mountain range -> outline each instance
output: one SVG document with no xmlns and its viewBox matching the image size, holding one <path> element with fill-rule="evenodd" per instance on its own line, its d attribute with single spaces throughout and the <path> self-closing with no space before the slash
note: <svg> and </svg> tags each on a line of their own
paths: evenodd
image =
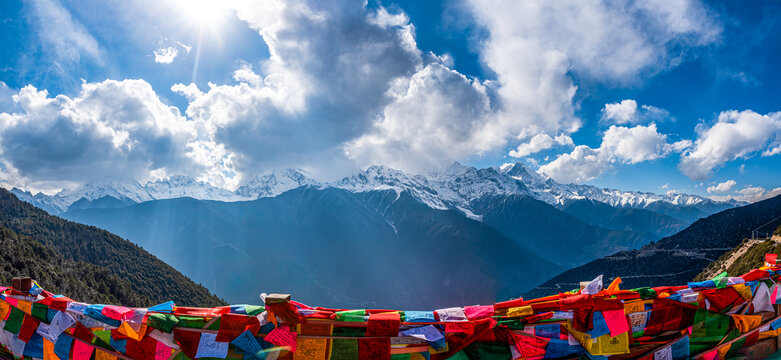
<svg viewBox="0 0 781 360">
<path fill-rule="evenodd" d="M 606 283 L 618 276 L 623 280 L 621 287 L 628 289 L 647 286 L 658 286 L 674 284 L 684 284 L 696 278 L 706 267 L 738 246 L 756 230 L 763 232 L 771 232 L 781 224 L 781 195 L 748 205 L 723 211 L 698 220 L 681 232 L 634 250 L 618 252 L 565 271 L 523 295 L 530 298 L 564 292 L 578 287 L 580 281 L 587 281 L 604 274 Z M 753 253 L 751 264 L 762 261 L 764 253 Z M 733 276 L 741 275 L 740 271 L 747 271 L 751 267 L 745 266 L 729 274 Z"/>
<path fill-rule="evenodd" d="M 480 169 L 454 163 L 443 170 L 431 172 L 425 175 L 415 175 L 382 166 L 372 166 L 364 171 L 337 181 L 323 182 L 310 178 L 304 170 L 292 169 L 271 172 L 252 179 L 234 191 L 221 188 L 181 175 L 149 182 L 143 185 L 132 179 L 108 178 L 93 182 L 71 190 L 63 190 L 53 195 L 36 194 L 16 188 L 11 190 L 17 197 L 53 214 L 60 214 L 70 210 L 97 207 L 119 207 L 147 201 L 185 197 L 229 202 L 253 200 L 266 197 L 274 197 L 286 191 L 303 186 L 340 188 L 358 193 L 374 190 L 392 189 L 398 192 L 406 191 L 423 203 L 435 209 L 456 209 L 472 217 L 479 217 L 473 210 L 473 202 L 487 196 L 502 195 L 528 196 L 556 207 L 564 207 L 573 201 L 588 199 L 619 208 L 645 209 L 688 221 L 693 221 L 699 218 L 740 204 L 736 202 L 720 202 L 695 195 L 675 193 L 660 194 L 599 188 L 591 185 L 562 184 L 543 176 L 519 163 Z"/>
<path fill-rule="evenodd" d="M 299 300 L 318 304 L 357 307 L 387 305 L 430 308 L 468 303 L 485 303 L 518 295 L 564 270 L 613 253 L 637 248 L 677 232 L 702 217 L 740 205 L 686 194 L 657 194 L 605 189 L 587 185 L 560 184 L 519 164 L 480 169 L 454 164 L 440 171 L 417 175 L 375 165 L 357 174 L 332 182 L 318 182 L 299 170 L 273 172 L 250 181 L 233 192 L 182 176 L 141 184 L 131 180 L 109 179 L 50 196 L 13 189 L 17 197 L 67 219 L 103 228 L 131 240 L 231 302 L 255 302 L 259 291 L 295 293 Z"/>
</svg>

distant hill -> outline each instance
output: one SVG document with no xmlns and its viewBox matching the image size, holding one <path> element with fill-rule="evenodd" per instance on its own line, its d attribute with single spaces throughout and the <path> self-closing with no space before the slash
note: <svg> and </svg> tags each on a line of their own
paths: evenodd
<svg viewBox="0 0 781 360">
<path fill-rule="evenodd" d="M 772 229 L 781 224 L 781 195 L 773 198 L 748 205 L 723 211 L 699 220 L 677 234 L 667 237 L 636 250 L 620 252 L 569 270 L 547 281 L 533 290 L 526 293 L 524 297 L 537 297 L 577 288 L 579 281 L 590 280 L 601 274 L 611 280 L 617 276 L 621 277 L 623 281 L 622 288 L 631 288 L 669 284 L 684 284 L 694 278 L 711 263 L 740 244 L 743 240 L 751 235 L 752 230 L 762 226 Z"/>
<path fill-rule="evenodd" d="M 34 277 L 47 290 L 64 293 L 77 300 L 98 303 L 116 303 L 133 306 L 148 306 L 170 300 L 182 306 L 214 306 L 226 304 L 222 300 L 138 246 L 106 231 L 61 219 L 18 199 L 6 190 L 0 188 L 0 284 L 10 284 L 11 277 L 23 275 Z M 135 224 L 141 228 L 146 224 Z"/>
</svg>

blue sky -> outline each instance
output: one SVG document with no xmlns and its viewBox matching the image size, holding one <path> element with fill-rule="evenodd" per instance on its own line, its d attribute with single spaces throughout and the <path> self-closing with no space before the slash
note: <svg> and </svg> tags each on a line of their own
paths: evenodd
<svg viewBox="0 0 781 360">
<path fill-rule="evenodd" d="M 456 161 L 481 168 L 519 161 L 559 181 L 655 192 L 680 191 L 722 198 L 732 197 L 750 201 L 781 193 L 781 93 L 777 85 L 781 79 L 781 5 L 776 1 L 579 2 L 451 0 L 435 1 L 226 1 L 144 0 L 112 4 L 96 1 L 41 0 L 0 2 L 0 181 L 7 185 L 51 192 L 107 176 L 130 177 L 143 181 L 182 173 L 229 189 L 273 168 L 299 167 L 325 179 L 347 175 L 374 163 L 419 173 Z"/>
</svg>

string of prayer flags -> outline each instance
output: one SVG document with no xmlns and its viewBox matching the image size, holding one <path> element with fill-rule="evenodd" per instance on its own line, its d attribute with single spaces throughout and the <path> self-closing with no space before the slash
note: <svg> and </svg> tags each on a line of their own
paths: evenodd
<svg viewBox="0 0 781 360">
<path fill-rule="evenodd" d="M 582 289 L 538 299 L 515 299 L 491 305 L 471 305 L 426 311 L 315 308 L 290 300 L 290 295 L 266 294 L 264 305 L 238 305 L 209 308 L 179 307 L 170 302 L 144 308 L 82 303 L 35 287 L 37 294 L 0 287 L 0 357 L 21 356 L 45 360 L 185 360 L 189 359 L 272 360 L 384 359 L 409 360 L 540 358 L 555 359 L 579 357 L 593 359 L 619 355 L 623 358 L 655 359 L 711 359 L 745 355 L 747 351 L 758 357 L 765 357 L 768 341 L 776 342 L 781 334 L 781 312 L 774 306 L 780 302 L 781 268 L 773 264 L 733 278 L 723 273 L 712 279 L 685 285 L 621 290 L 618 276 L 604 289 L 601 276 L 583 284 Z"/>
</svg>

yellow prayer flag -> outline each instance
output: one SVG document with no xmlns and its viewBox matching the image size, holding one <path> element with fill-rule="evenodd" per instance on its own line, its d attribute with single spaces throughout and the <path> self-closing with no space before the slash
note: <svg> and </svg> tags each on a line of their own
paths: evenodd
<svg viewBox="0 0 781 360">
<path fill-rule="evenodd" d="M 743 315 L 733 314 L 732 316 L 736 326 L 742 334 L 744 334 L 756 328 L 761 325 L 762 317 L 761 315 Z"/>
<path fill-rule="evenodd" d="M 592 347 L 594 343 L 590 335 L 576 330 L 572 327 L 570 321 L 564 325 L 567 330 L 587 351 L 591 352 Z"/>
<path fill-rule="evenodd" d="M 607 288 L 607 292 L 608 294 L 612 294 L 619 291 L 619 284 L 622 283 L 622 279 L 620 277 L 616 277 Z"/>
<path fill-rule="evenodd" d="M 44 354 L 43 360 L 60 360 L 58 356 L 55 354 L 54 349 L 54 343 L 44 338 L 43 341 L 43 356 Z"/>
<path fill-rule="evenodd" d="M 531 306 L 523 306 L 519 307 L 512 307 L 508 309 L 507 314 L 508 317 L 513 317 L 531 315 L 533 314 L 533 310 Z"/>
<path fill-rule="evenodd" d="M 781 329 L 775 329 L 777 330 L 773 330 L 762 332 L 760 332 L 759 335 L 758 341 L 774 338 L 781 336 Z"/>
<path fill-rule="evenodd" d="M 628 331 L 617 336 L 612 337 L 608 334 L 596 338 L 596 341 L 589 351 L 593 355 L 608 355 L 629 354 L 629 348 Z"/>
<path fill-rule="evenodd" d="M 100 348 L 97 348 L 97 351 L 95 351 L 95 360 L 117 360 L 117 356 L 101 350 Z"/>
<path fill-rule="evenodd" d="M 3 300 L 0 300 L 0 319 L 6 319 L 10 310 L 11 305 Z"/>
<path fill-rule="evenodd" d="M 727 352 L 730 350 L 731 346 L 731 344 L 727 344 L 717 349 L 718 353 L 719 359 L 725 359 L 726 357 Z"/>
<path fill-rule="evenodd" d="M 19 300 L 17 305 L 16 307 L 21 310 L 28 315 L 32 316 L 31 311 L 32 306 L 32 302 L 27 301 L 23 300 Z"/>
<path fill-rule="evenodd" d="M 734 284 L 733 289 L 739 293 L 744 300 L 751 300 L 752 298 L 752 292 L 750 287 L 745 285 L 746 284 Z"/>
<path fill-rule="evenodd" d="M 629 314 L 638 312 L 642 312 L 645 310 L 644 303 L 642 300 L 631 300 L 633 301 L 628 301 L 623 304 L 624 306 L 625 314 Z"/>
<path fill-rule="evenodd" d="M 140 333 L 136 332 L 130 325 L 127 321 L 123 321 L 120 326 L 117 330 L 119 333 L 129 337 L 134 340 L 138 341 L 142 340 L 139 338 L 141 338 L 140 334 L 144 334 L 146 325 L 142 325 Z"/>
<path fill-rule="evenodd" d="M 328 339 L 304 338 L 299 337 L 296 341 L 296 350 L 293 354 L 293 360 L 325 360 L 328 353 Z"/>
</svg>

